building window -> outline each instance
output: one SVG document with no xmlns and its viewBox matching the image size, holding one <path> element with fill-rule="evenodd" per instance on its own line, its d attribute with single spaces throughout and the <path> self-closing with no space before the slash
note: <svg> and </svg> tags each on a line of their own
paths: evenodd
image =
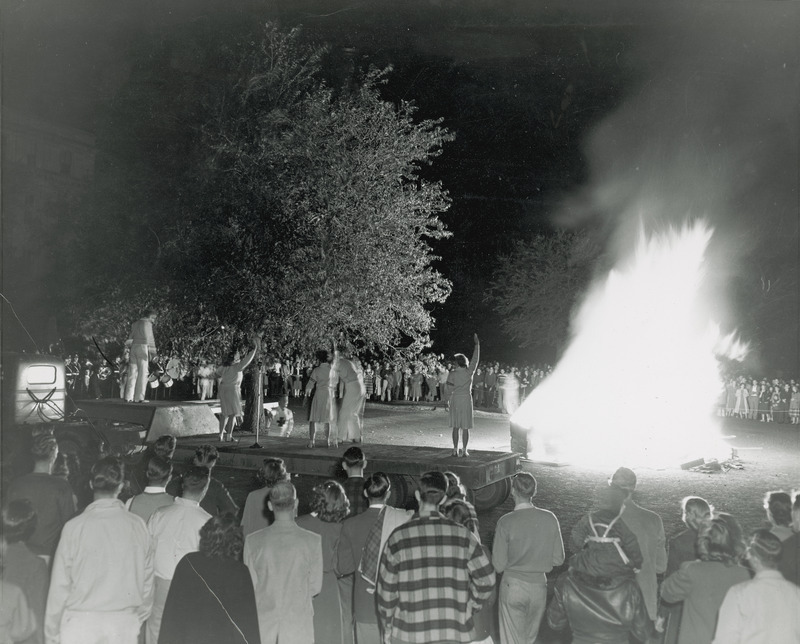
<svg viewBox="0 0 800 644">
<path fill-rule="evenodd" d="M 72 151 L 68 149 L 65 149 L 60 151 L 60 170 L 61 174 L 71 174 L 72 160 Z"/>
</svg>

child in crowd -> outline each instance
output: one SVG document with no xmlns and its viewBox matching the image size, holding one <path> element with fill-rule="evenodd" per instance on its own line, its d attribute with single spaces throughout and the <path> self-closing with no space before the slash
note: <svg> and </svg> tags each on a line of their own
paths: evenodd
<svg viewBox="0 0 800 644">
<path fill-rule="evenodd" d="M 573 548 L 577 551 L 569 560 L 569 568 L 593 577 L 610 578 L 625 576 L 634 576 L 642 566 L 643 558 L 636 536 L 625 524 L 621 518 L 624 507 L 624 492 L 613 486 L 602 484 L 595 490 L 593 510 L 582 517 L 572 531 Z"/>
</svg>

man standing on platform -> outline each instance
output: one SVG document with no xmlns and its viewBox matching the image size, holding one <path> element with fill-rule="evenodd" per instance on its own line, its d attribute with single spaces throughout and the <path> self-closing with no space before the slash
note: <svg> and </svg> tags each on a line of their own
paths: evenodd
<svg viewBox="0 0 800 644">
<path fill-rule="evenodd" d="M 657 617 L 657 575 L 665 572 L 667 564 L 666 539 L 661 517 L 657 514 L 641 507 L 633 501 L 632 497 L 638 479 L 633 471 L 621 466 L 612 476 L 609 485 L 621 489 L 627 496 L 621 517 L 626 526 L 633 532 L 637 539 L 643 556 L 643 564 L 636 577 L 642 592 L 650 619 L 655 621 Z"/>
<path fill-rule="evenodd" d="M 125 395 L 125 401 L 130 402 L 147 402 L 144 397 L 148 381 L 150 359 L 156 357 L 157 353 L 153 332 L 153 324 L 156 319 L 156 312 L 148 308 L 144 313 L 143 317 L 132 324 L 131 331 L 126 344 L 130 349 L 130 357 L 128 365 L 128 372 Z"/>
<path fill-rule="evenodd" d="M 532 502 L 537 490 L 537 481 L 530 473 L 520 472 L 513 477 L 511 493 L 515 503 L 514 511 L 503 516 L 497 521 L 492 556 L 493 564 L 497 573 L 504 573 L 500 586 L 498 607 L 501 644 L 519 644 L 535 641 L 547 602 L 547 585 L 546 574 L 564 562 L 565 554 L 558 520 L 552 512 L 536 507 Z"/>
</svg>

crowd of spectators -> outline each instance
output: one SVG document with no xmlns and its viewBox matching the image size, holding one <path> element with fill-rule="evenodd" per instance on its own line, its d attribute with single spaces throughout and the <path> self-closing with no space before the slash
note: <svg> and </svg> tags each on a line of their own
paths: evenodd
<svg viewBox="0 0 800 644">
<path fill-rule="evenodd" d="M 765 378 L 760 379 L 744 375 L 726 378 L 724 390 L 720 394 L 718 405 L 718 414 L 722 416 L 744 418 L 766 422 L 772 422 L 784 424 L 800 424 L 800 382 L 794 379 L 773 378 L 772 380 Z"/>
<path fill-rule="evenodd" d="M 54 436 L 41 432 L 33 442 L 34 471 L 15 480 L 4 495 L 0 597 L 0 641 L 57 644 L 146 643 L 378 644 L 410 642 L 484 643 L 534 641 L 544 619 L 553 631 L 570 630 L 574 643 L 652 641 L 686 644 L 780 644 L 800 641 L 800 497 L 778 489 L 765 495 L 766 525 L 746 538 L 736 518 L 696 496 L 674 501 L 687 528 L 667 541 L 661 517 L 633 500 L 638 479 L 632 469 L 620 468 L 606 481 L 598 481 L 591 507 L 573 528 L 565 551 L 557 515 L 536 505 L 537 480 L 525 471 L 512 477 L 513 510 L 497 521 L 491 549 L 480 542 L 478 518 L 456 473 L 431 471 L 418 478 L 415 511 L 390 507 L 391 479 L 380 471 L 368 475 L 366 454 L 353 445 L 342 456 L 345 481 L 329 480 L 317 485 L 305 501 L 311 512 L 297 517 L 299 499 L 283 460 L 266 458 L 259 474 L 259 486 L 249 494 L 242 515 L 222 483 L 212 476 L 218 450 L 212 445 L 201 446 L 180 477 L 173 476 L 174 437 L 162 435 L 132 469 L 112 455 L 99 459 L 90 472 L 93 501 L 79 512 L 70 485 L 52 473 L 58 450 Z M 559 573 L 549 593 L 546 576 L 555 570 Z"/>
</svg>

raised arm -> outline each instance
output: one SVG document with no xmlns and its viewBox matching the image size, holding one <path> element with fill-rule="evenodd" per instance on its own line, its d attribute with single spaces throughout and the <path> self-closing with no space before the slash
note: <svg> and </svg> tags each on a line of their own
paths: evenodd
<svg viewBox="0 0 800 644">
<path fill-rule="evenodd" d="M 478 334 L 474 334 L 474 348 L 472 358 L 470 362 L 470 368 L 473 375 L 477 368 L 479 362 L 480 354 L 480 346 Z"/>
<path fill-rule="evenodd" d="M 258 336 L 253 337 L 254 346 L 251 350 L 244 358 L 234 365 L 238 371 L 243 371 L 252 361 L 256 353 L 261 347 L 261 342 Z"/>
</svg>

